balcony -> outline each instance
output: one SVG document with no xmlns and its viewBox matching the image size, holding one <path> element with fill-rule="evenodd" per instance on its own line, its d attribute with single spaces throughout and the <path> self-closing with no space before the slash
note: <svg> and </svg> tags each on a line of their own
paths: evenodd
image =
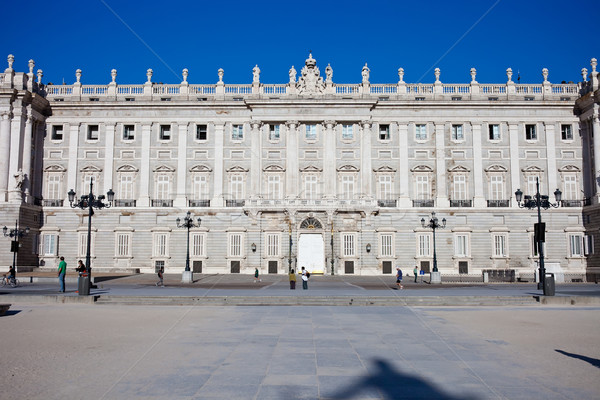
<svg viewBox="0 0 600 400">
<path fill-rule="evenodd" d="M 226 204 L 226 207 L 243 207 L 245 204 L 245 200 L 225 200 Z"/>
<path fill-rule="evenodd" d="M 152 199 L 151 202 L 151 206 L 154 207 L 172 207 L 173 205 L 173 200 L 157 199 Z"/>
<path fill-rule="evenodd" d="M 450 207 L 472 207 L 472 200 L 450 200 Z"/>
<path fill-rule="evenodd" d="M 434 201 L 433 199 L 430 199 L 426 200 L 414 200 L 412 201 L 413 205 L 413 207 L 434 207 Z"/>
<path fill-rule="evenodd" d="M 189 200 L 189 207 L 210 207 L 210 200 Z"/>
<path fill-rule="evenodd" d="M 43 206 L 48 207 L 62 207 L 63 205 L 63 201 L 65 200 L 59 199 L 44 199 L 43 202 Z"/>
<path fill-rule="evenodd" d="M 510 200 L 487 200 L 487 207 L 510 207 Z"/>
<path fill-rule="evenodd" d="M 561 200 L 561 207 L 582 207 L 582 206 L 584 203 L 584 201 L 582 200 Z"/>
<path fill-rule="evenodd" d="M 384 207 L 393 208 L 397 206 L 397 201 L 395 200 L 377 200 L 377 205 L 380 207 Z"/>
<path fill-rule="evenodd" d="M 114 200 L 114 206 L 117 207 L 136 207 L 136 200 L 130 199 L 122 199 L 120 200 Z"/>
</svg>

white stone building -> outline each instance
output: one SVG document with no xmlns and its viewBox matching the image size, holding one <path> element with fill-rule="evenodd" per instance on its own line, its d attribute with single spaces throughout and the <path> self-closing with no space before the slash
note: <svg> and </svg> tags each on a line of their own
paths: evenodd
<svg viewBox="0 0 600 400">
<path fill-rule="evenodd" d="M 10 226 L 14 221 L 33 230 L 21 242 L 18 266 L 54 268 L 61 254 L 72 266 L 86 255 L 88 212 L 70 207 L 67 194 L 73 188 L 78 196 L 87 193 L 93 181 L 95 195 L 115 191 L 114 206 L 97 211 L 92 218 L 92 266 L 96 269 L 137 269 L 148 273 L 163 265 L 169 273 L 184 271 L 187 230 L 177 228 L 175 221 L 190 211 L 202 224 L 190 230 L 190 259 L 195 273 L 251 273 L 257 266 L 264 273 L 287 273 L 289 267 L 325 273 L 375 275 L 393 273 L 397 264 L 408 272 L 416 265 L 429 272 L 434 257 L 433 232 L 421 226 L 421 219 L 429 220 L 433 211 L 448 224 L 435 232 L 438 268 L 445 277 L 481 276 L 483 270 L 513 270 L 517 277 L 532 278 L 538 262 L 533 230 L 537 211 L 519 208 L 513 193 L 518 189 L 535 196 L 537 179 L 542 193 L 551 195 L 557 187 L 563 192 L 560 207 L 541 211 L 546 227 L 546 265 L 577 280 L 598 272 L 599 187 L 600 154 L 599 93 L 595 59 L 589 81 L 586 69 L 581 83 L 552 84 L 544 68 L 540 85 L 516 84 L 509 68 L 505 84 L 478 84 L 474 68 L 468 84 L 443 84 L 438 68 L 432 84 L 410 84 L 403 81 L 404 69 L 398 69 L 399 81 L 393 84 L 370 84 L 368 67 L 364 65 L 360 84 L 334 84 L 330 65 L 323 78 L 311 54 L 298 75 L 292 66 L 289 83 L 274 85 L 260 84 L 260 69 L 255 66 L 251 85 L 226 85 L 223 70 L 219 70 L 217 84 L 188 84 L 186 69 L 181 84 L 156 84 L 149 69 L 146 84 L 117 84 L 115 69 L 108 85 L 83 85 L 79 69 L 73 85 L 43 85 L 41 69 L 35 78 L 33 60 L 27 73 L 15 72 L 11 55 L 8 68 L 0 76 L 0 223 Z M 2 262 L 8 265 L 12 259 L 8 242 L 0 248 Z"/>
</svg>

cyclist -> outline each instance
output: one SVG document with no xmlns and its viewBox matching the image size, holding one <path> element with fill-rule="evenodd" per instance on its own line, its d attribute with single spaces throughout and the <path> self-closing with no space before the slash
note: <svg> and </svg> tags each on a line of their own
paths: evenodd
<svg viewBox="0 0 600 400">
<path fill-rule="evenodd" d="M 11 266 L 10 265 L 9 270 L 6 274 L 3 275 L 8 283 L 14 282 L 14 281 L 16 277 L 16 272 L 13 266 Z"/>
</svg>

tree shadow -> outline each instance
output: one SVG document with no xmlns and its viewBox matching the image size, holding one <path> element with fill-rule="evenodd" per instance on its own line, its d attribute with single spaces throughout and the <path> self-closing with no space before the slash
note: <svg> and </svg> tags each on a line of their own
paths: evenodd
<svg viewBox="0 0 600 400">
<path fill-rule="evenodd" d="M 600 368 L 600 359 L 593 358 L 572 353 L 557 349 L 555 349 L 555 351 L 562 354 L 572 358 L 579 359 L 585 361 L 594 366 L 598 368 Z"/>
<path fill-rule="evenodd" d="M 382 359 L 375 359 L 373 362 L 377 369 L 364 377 L 356 380 L 355 383 L 344 389 L 327 397 L 328 398 L 338 400 L 356 398 L 360 398 L 360 393 L 365 391 L 370 392 L 377 391 L 385 400 L 398 399 L 425 399 L 448 400 L 475 400 L 476 396 L 462 397 L 458 397 L 441 391 L 424 380 L 416 376 L 400 372 L 396 370 L 386 361 Z"/>
</svg>

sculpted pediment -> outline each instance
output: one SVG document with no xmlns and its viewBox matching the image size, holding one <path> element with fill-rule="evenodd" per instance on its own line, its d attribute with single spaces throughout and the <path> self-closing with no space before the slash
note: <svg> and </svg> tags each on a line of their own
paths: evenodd
<svg viewBox="0 0 600 400">
<path fill-rule="evenodd" d="M 64 166 L 56 165 L 48 165 L 44 170 L 44 172 L 66 172 L 66 168 L 62 167 Z"/>
<path fill-rule="evenodd" d="M 497 172 L 506 173 L 508 170 L 504 166 L 500 165 L 493 165 L 484 169 L 485 172 Z"/>
<path fill-rule="evenodd" d="M 380 167 L 372 170 L 375 172 L 378 173 L 392 173 L 397 171 L 393 168 L 389 166 L 382 166 Z"/>
<path fill-rule="evenodd" d="M 411 169 L 411 172 L 430 173 L 434 172 L 432 171 L 434 170 L 430 167 L 426 165 L 420 165 Z"/>
<path fill-rule="evenodd" d="M 560 172 L 580 172 L 580 168 L 574 165 L 567 165 L 560 168 L 559 169 Z"/>
<path fill-rule="evenodd" d="M 265 172 L 285 172 L 285 168 L 282 167 L 278 165 L 273 164 L 268 166 L 267 166 L 262 170 Z"/>
<path fill-rule="evenodd" d="M 80 172 L 85 173 L 97 173 L 102 172 L 102 169 L 94 165 L 89 165 L 80 169 Z"/>
<path fill-rule="evenodd" d="M 175 172 L 175 169 L 169 166 L 165 165 L 161 165 L 159 166 L 153 170 L 153 172 L 158 173 L 164 173 L 171 172 Z"/>
<path fill-rule="evenodd" d="M 337 169 L 338 172 L 359 172 L 359 168 L 356 167 L 351 165 L 344 165 Z"/>
<path fill-rule="evenodd" d="M 241 173 L 248 172 L 248 169 L 246 169 L 240 166 L 233 166 L 226 170 L 226 172 L 231 173 Z"/>
<path fill-rule="evenodd" d="M 211 172 L 212 170 L 211 168 L 205 165 L 196 165 L 190 168 L 190 172 Z"/>
<path fill-rule="evenodd" d="M 469 171 L 469 169 L 463 166 L 459 166 L 461 165 L 448 169 L 448 172 L 453 173 L 468 173 Z"/>
<path fill-rule="evenodd" d="M 127 164 L 119 167 L 118 167 L 116 171 L 119 172 L 138 172 L 139 170 L 139 169 L 131 165 Z"/>
<path fill-rule="evenodd" d="M 311 165 L 300 169 L 301 172 L 307 173 L 314 172 L 314 173 L 318 172 L 322 172 L 322 169 L 317 167 L 313 165 Z"/>
<path fill-rule="evenodd" d="M 530 167 L 523 168 L 522 171 L 523 173 L 527 173 L 536 174 L 544 172 L 542 171 L 544 170 L 537 166 L 528 166 Z"/>
</svg>

